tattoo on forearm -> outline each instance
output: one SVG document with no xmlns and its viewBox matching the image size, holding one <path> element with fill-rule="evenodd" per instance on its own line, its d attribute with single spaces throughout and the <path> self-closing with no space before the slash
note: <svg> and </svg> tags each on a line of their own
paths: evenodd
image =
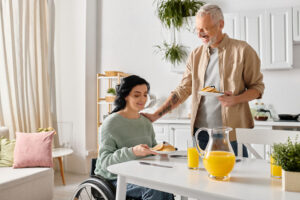
<svg viewBox="0 0 300 200">
<path fill-rule="evenodd" d="M 167 105 L 159 114 L 160 117 L 164 115 L 166 113 L 172 110 L 172 106 L 176 104 L 177 103 L 179 99 L 178 99 L 177 95 L 173 94 L 170 103 L 169 101 Z"/>
<path fill-rule="evenodd" d="M 179 99 L 176 94 L 173 94 L 172 97 L 172 102 L 174 106 L 178 101 Z"/>
</svg>

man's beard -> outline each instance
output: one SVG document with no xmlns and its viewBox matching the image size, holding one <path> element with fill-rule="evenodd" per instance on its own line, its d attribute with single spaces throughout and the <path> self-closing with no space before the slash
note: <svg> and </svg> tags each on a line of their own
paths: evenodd
<svg viewBox="0 0 300 200">
<path fill-rule="evenodd" d="M 207 44 L 209 46 L 210 46 L 216 43 L 217 41 L 217 36 L 216 36 L 212 38 L 211 38 Z"/>
</svg>

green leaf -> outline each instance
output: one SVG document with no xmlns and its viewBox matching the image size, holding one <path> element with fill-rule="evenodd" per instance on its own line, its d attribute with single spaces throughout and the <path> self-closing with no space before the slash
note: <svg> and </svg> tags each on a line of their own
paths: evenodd
<svg viewBox="0 0 300 200">
<path fill-rule="evenodd" d="M 273 148 L 273 152 L 272 155 L 277 165 L 281 166 L 285 171 L 289 171 L 300 172 L 300 143 L 296 141 L 298 140 L 298 134 L 297 136 L 294 143 L 288 137 L 288 141 L 285 143 L 274 144 L 272 148 Z"/>
<path fill-rule="evenodd" d="M 116 95 L 116 92 L 114 88 L 108 88 L 107 91 L 108 94 Z"/>
<path fill-rule="evenodd" d="M 158 0 L 157 6 L 157 10 L 158 16 L 162 24 L 168 28 L 170 28 L 175 27 L 177 30 L 181 28 L 183 24 L 187 21 L 187 17 L 191 16 L 195 16 L 200 7 L 204 5 L 205 3 L 201 1 L 195 0 Z"/>
<path fill-rule="evenodd" d="M 162 46 L 156 45 L 155 47 L 159 50 L 156 52 L 161 52 L 163 53 L 163 57 L 165 60 L 170 61 L 173 65 L 178 64 L 185 61 L 187 57 L 187 50 L 186 52 L 187 47 L 185 47 L 185 46 L 173 43 L 174 44 L 168 44 L 165 40 Z"/>
</svg>

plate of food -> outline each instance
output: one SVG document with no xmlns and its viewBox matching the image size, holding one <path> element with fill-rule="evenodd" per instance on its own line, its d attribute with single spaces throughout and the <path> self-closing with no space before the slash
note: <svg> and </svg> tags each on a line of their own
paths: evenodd
<svg viewBox="0 0 300 200">
<path fill-rule="evenodd" d="M 163 142 L 158 144 L 152 148 L 150 149 L 153 151 L 159 154 L 171 154 L 177 151 L 177 148 L 176 148 L 172 145 L 167 142 Z"/>
<path fill-rule="evenodd" d="M 215 97 L 224 95 L 224 93 L 220 92 L 217 90 L 216 90 L 215 86 L 208 86 L 204 88 L 200 91 L 199 92 L 200 95 L 205 96 L 215 96 Z"/>
</svg>

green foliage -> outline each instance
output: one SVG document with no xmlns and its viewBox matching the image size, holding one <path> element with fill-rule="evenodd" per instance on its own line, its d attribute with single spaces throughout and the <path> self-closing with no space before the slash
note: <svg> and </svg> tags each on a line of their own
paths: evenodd
<svg viewBox="0 0 300 200">
<path fill-rule="evenodd" d="M 116 92 L 114 88 L 108 88 L 107 93 L 109 94 L 116 95 Z"/>
<path fill-rule="evenodd" d="M 173 65 L 178 64 L 184 61 L 187 56 L 186 47 L 183 46 L 176 43 L 175 29 L 179 30 L 184 24 L 188 24 L 188 19 L 187 17 L 191 16 L 195 16 L 200 7 L 206 3 L 198 0 L 157 0 L 157 10 L 158 16 L 162 24 L 173 31 L 174 38 L 172 44 L 167 44 L 165 41 L 162 46 L 157 45 L 156 47 L 161 51 L 163 51 L 165 60 L 170 61 Z"/>
<path fill-rule="evenodd" d="M 293 143 L 289 137 L 287 143 L 284 143 L 274 144 L 273 149 L 273 153 L 272 155 L 277 165 L 281 166 L 285 171 L 287 171 L 300 172 L 300 143 L 297 142 L 298 137 L 296 137 L 296 142 Z"/>
<path fill-rule="evenodd" d="M 165 42 L 164 42 L 162 46 L 157 45 L 155 46 L 159 49 L 158 50 L 164 53 L 164 59 L 171 62 L 173 65 L 178 64 L 181 62 L 184 62 L 187 56 L 186 47 L 178 44 L 173 43 L 171 45 Z"/>
<path fill-rule="evenodd" d="M 195 16 L 196 13 L 201 6 L 205 3 L 197 0 L 158 0 L 157 8 L 158 14 L 158 16 L 162 23 L 164 25 L 168 28 L 174 27 L 179 30 L 187 19 L 186 17 L 193 16 Z"/>
</svg>

